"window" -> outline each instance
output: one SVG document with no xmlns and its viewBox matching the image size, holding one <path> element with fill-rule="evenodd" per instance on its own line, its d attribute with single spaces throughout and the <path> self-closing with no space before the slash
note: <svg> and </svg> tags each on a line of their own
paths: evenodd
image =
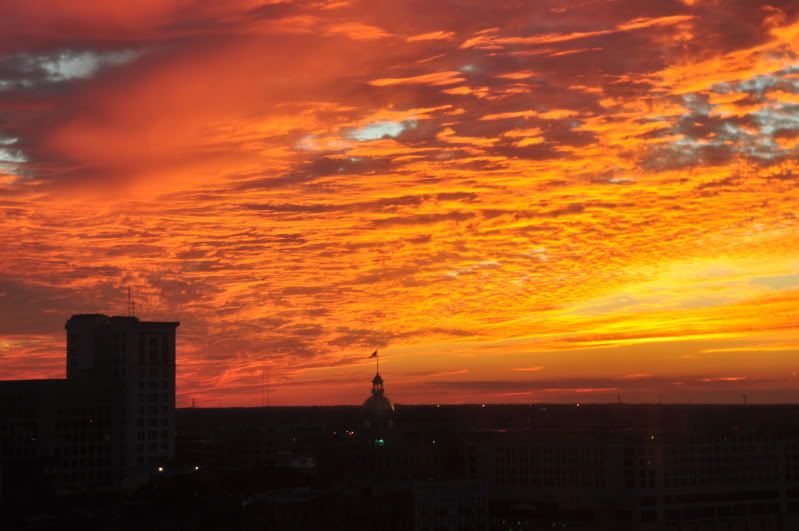
<svg viewBox="0 0 799 531">
<path fill-rule="evenodd" d="M 163 365 L 167 365 L 169 362 L 169 351 L 170 353 L 169 344 L 169 337 L 166 335 L 162 336 L 162 341 L 161 360 Z"/>
<path fill-rule="evenodd" d="M 156 337 L 150 337 L 148 341 L 148 360 L 150 364 L 156 364 L 158 361 L 159 348 L 158 341 Z"/>
</svg>

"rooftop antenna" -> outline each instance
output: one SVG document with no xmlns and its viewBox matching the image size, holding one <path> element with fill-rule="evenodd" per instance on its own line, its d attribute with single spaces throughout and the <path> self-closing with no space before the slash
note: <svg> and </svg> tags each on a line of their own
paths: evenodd
<svg viewBox="0 0 799 531">
<path fill-rule="evenodd" d="M 126 307 L 125 312 L 127 317 L 135 317 L 135 301 L 133 297 L 131 288 L 128 284 L 126 292 Z"/>
</svg>

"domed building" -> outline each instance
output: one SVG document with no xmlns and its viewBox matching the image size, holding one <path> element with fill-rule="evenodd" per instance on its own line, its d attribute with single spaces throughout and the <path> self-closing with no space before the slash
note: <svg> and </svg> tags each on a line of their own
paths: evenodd
<svg viewBox="0 0 799 531">
<path fill-rule="evenodd" d="M 378 371 L 372 381 L 372 387 L 371 396 L 364 401 L 362 408 L 362 419 L 364 431 L 371 437 L 377 438 L 381 438 L 393 429 L 394 423 L 394 407 L 391 401 L 385 395 L 383 385 L 383 380 Z"/>
</svg>

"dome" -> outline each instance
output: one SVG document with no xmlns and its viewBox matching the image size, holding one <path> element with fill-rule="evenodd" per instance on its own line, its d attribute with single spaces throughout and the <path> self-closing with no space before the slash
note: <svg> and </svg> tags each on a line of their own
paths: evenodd
<svg viewBox="0 0 799 531">
<path fill-rule="evenodd" d="M 372 380 L 372 387 L 371 396 L 364 401 L 362 408 L 363 427 L 365 428 L 366 432 L 372 435 L 382 435 L 393 429 L 393 423 L 394 407 L 391 401 L 385 396 L 382 378 L 378 372 Z"/>
<path fill-rule="evenodd" d="M 390 400 L 385 395 L 373 395 L 364 401 L 362 408 L 364 415 L 373 419 L 375 419 L 390 416 L 394 413 L 394 407 Z"/>
</svg>

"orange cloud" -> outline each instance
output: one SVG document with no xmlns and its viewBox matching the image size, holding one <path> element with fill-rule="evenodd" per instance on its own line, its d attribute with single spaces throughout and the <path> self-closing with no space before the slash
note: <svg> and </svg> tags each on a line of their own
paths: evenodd
<svg viewBox="0 0 799 531">
<path fill-rule="evenodd" d="M 527 79 L 536 75 L 534 72 L 526 71 L 518 71 L 516 72 L 510 72 L 498 75 L 497 77 L 504 79 L 516 80 L 520 80 Z"/>
<path fill-rule="evenodd" d="M 527 118 L 537 116 L 540 114 L 536 111 L 530 110 L 525 110 L 523 111 L 516 111 L 506 112 L 491 114 L 487 114 L 480 117 L 480 120 L 500 120 L 514 118 Z"/>
<path fill-rule="evenodd" d="M 410 36 L 405 39 L 409 42 L 432 41 L 439 40 L 449 40 L 455 37 L 455 33 L 450 31 L 435 31 L 426 33 Z"/>
<path fill-rule="evenodd" d="M 460 47 L 465 49 L 472 48 L 493 48 L 508 45 L 531 45 L 554 44 L 609 35 L 616 33 L 632 31 L 657 27 L 667 27 L 687 22 L 694 19 L 694 15 L 675 15 L 660 17 L 642 17 L 621 23 L 610 29 L 603 29 L 592 31 L 580 31 L 560 33 L 551 33 L 522 37 L 498 37 L 495 32 L 481 34 L 464 42 Z"/>
<path fill-rule="evenodd" d="M 351 23 L 342 23 L 334 25 L 328 28 L 327 32 L 331 35 L 342 35 L 355 40 L 370 40 L 386 38 L 391 35 L 383 29 L 372 25 L 360 23 Z"/>
<path fill-rule="evenodd" d="M 385 78 L 375 79 L 369 82 L 370 85 L 381 87 L 385 86 L 402 85 L 415 85 L 417 84 L 438 86 L 456 84 L 464 81 L 464 79 L 459 71 L 446 71 L 442 72 L 438 72 L 413 76 L 397 78 Z"/>
</svg>

